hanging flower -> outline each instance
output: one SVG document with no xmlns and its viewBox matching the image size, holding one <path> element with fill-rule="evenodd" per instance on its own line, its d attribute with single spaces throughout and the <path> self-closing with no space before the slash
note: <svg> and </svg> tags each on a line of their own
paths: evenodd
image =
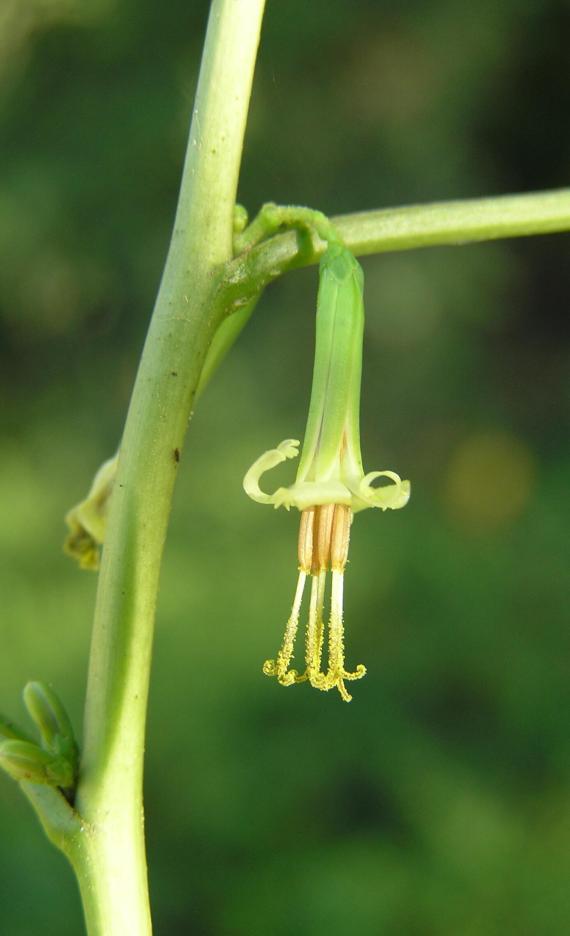
<svg viewBox="0 0 570 936">
<path fill-rule="evenodd" d="M 368 508 L 397 509 L 406 505 L 410 495 L 410 484 L 391 471 L 364 472 L 360 449 L 359 417 L 364 315 L 362 269 L 351 253 L 340 243 L 332 242 L 321 258 L 316 330 L 316 347 L 311 399 L 304 442 L 296 479 L 292 486 L 278 488 L 273 494 L 265 493 L 259 483 L 262 475 L 284 461 L 299 456 L 299 440 L 288 439 L 260 456 L 246 474 L 243 482 L 246 493 L 256 502 L 298 509 L 301 513 L 298 549 L 299 577 L 291 614 L 286 627 L 283 643 L 275 659 L 266 661 L 262 670 L 285 686 L 308 680 L 313 687 L 326 691 L 336 687 L 344 701 L 352 700 L 344 683 L 361 678 L 367 672 L 362 664 L 352 671 L 346 669 L 344 656 L 343 583 L 353 514 Z M 305 670 L 301 673 L 291 667 L 305 584 L 310 575 L 312 582 L 306 635 Z M 328 634 L 328 655 L 326 672 L 322 664 L 324 637 L 324 606 L 326 579 L 330 571 L 332 580 Z M 389 485 L 377 487 L 373 484 L 380 478 L 388 478 Z"/>
</svg>

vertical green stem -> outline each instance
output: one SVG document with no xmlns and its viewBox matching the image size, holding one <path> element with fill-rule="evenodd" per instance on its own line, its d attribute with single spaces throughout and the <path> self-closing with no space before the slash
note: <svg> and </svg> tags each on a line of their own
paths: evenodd
<svg viewBox="0 0 570 936">
<path fill-rule="evenodd" d="M 204 355 L 225 310 L 214 299 L 221 266 L 231 257 L 233 213 L 250 92 L 265 0 L 213 0 L 172 240 L 125 427 L 98 588 L 86 702 L 83 758 L 76 807 L 85 823 L 83 838 L 69 851 L 80 882 L 90 936 L 140 936 L 151 933 L 144 845 L 142 791 L 144 736 L 154 620 L 160 565 L 178 462 Z"/>
</svg>

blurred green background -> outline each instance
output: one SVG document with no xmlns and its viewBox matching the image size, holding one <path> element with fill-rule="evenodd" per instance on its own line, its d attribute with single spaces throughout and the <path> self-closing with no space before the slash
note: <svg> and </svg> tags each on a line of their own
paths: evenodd
<svg viewBox="0 0 570 936">
<path fill-rule="evenodd" d="M 391 467 L 412 480 L 413 496 L 406 510 L 392 515 L 366 511 L 354 525 L 346 590 L 347 660 L 369 667 L 351 705 L 303 686 L 286 691 L 261 675 L 261 662 L 277 650 L 294 589 L 297 517 L 254 506 L 241 491 L 241 477 L 261 451 L 304 430 L 311 373 L 316 270 L 290 274 L 265 294 L 253 321 L 201 401 L 183 455 L 163 573 L 149 720 L 146 803 L 151 885 L 157 934 L 215 936 L 378 936 L 561 936 L 570 930 L 570 853 L 567 528 L 570 239 L 558 236 L 368 258 L 365 262 L 367 311 L 362 434 L 366 469 Z M 49 680 L 62 693 L 79 728 L 96 577 L 78 571 L 61 552 L 64 512 L 84 494 L 96 467 L 117 444 L 170 233 L 207 12 L 206 0 L 1 0 L 0 5 L 0 518 L 0 709 L 21 718 L 20 690 L 29 678 Z M 310 204 L 329 213 L 568 185 L 570 165 L 569 3 L 564 0 L 484 0 L 471 6 L 455 0 L 269 0 L 245 149 L 239 198 L 253 211 L 265 200 Z M 81 910 L 71 871 L 46 841 L 14 783 L 0 776 L 0 932 L 5 936 L 82 933 Z"/>
</svg>

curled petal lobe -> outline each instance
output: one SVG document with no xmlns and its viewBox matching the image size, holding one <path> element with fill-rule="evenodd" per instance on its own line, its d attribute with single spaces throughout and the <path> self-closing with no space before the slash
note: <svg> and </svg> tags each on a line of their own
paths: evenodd
<svg viewBox="0 0 570 936">
<path fill-rule="evenodd" d="M 287 439 L 280 443 L 277 448 L 266 451 L 253 464 L 244 477 L 243 486 L 246 493 L 250 498 L 259 503 L 266 504 L 275 503 L 276 494 L 268 494 L 262 491 L 259 486 L 259 481 L 262 475 L 288 459 L 292 459 L 298 457 L 300 441 L 292 439 Z"/>
<path fill-rule="evenodd" d="M 367 474 L 361 479 L 358 490 L 358 495 L 368 506 L 377 507 L 383 510 L 390 509 L 399 509 L 406 505 L 410 496 L 410 482 L 406 480 L 402 481 L 398 474 L 391 471 L 375 471 Z M 380 477 L 386 477 L 393 481 L 391 485 L 380 487 L 373 487 L 373 481 Z"/>
</svg>

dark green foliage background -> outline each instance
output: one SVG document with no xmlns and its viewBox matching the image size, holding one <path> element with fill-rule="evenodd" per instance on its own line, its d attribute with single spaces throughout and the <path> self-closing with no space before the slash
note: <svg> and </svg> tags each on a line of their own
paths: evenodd
<svg viewBox="0 0 570 936">
<path fill-rule="evenodd" d="M 303 431 L 310 380 L 316 271 L 294 273 L 267 291 L 249 328 L 199 405 L 183 456 L 164 567 L 150 708 L 146 794 L 151 883 L 157 934 L 213 936 L 378 936 L 563 936 L 570 916 L 567 548 L 569 236 L 367 258 L 367 313 L 362 438 L 366 469 L 389 467 L 412 479 L 413 497 L 406 510 L 394 515 L 366 512 L 355 522 L 347 584 L 347 656 L 369 667 L 350 704 L 303 687 L 286 691 L 261 676 L 261 662 L 277 649 L 294 587 L 296 518 L 249 503 L 240 489 L 243 472 L 261 451 Z M 0 477 L 1 709 L 21 717 L 20 689 L 29 678 L 45 678 L 60 690 L 80 727 L 95 578 L 78 572 L 61 553 L 63 513 L 82 496 L 96 467 L 117 444 L 169 237 L 207 10 L 205 1 L 101 0 L 40 4 L 38 0 L 1 0 L 0 37 L 0 383 L 2 395 Z M 310 204 L 330 213 L 408 203 L 568 185 L 570 164 L 568 49 L 570 8 L 564 0 L 481 1 L 269 0 L 244 157 L 240 197 L 253 212 L 264 200 Z M 80 903 L 66 862 L 47 844 L 15 785 L 0 777 L 0 932 L 6 936 L 50 936 L 81 931 Z"/>
</svg>

